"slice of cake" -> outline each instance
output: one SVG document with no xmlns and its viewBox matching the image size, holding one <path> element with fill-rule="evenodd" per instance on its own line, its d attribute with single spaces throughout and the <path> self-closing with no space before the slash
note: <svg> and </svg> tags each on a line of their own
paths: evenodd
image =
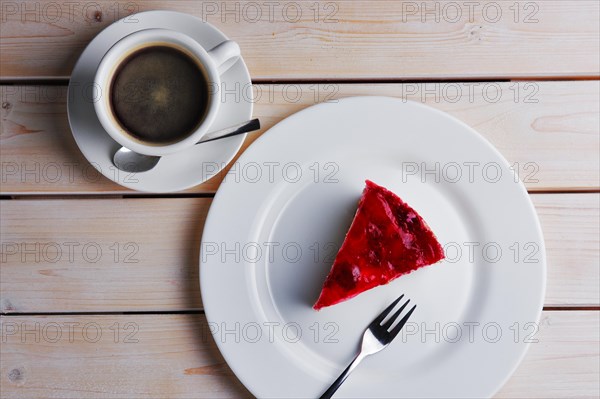
<svg viewBox="0 0 600 399">
<path fill-rule="evenodd" d="M 409 273 L 419 268 L 435 263 L 444 258 L 444 253 L 442 247 L 429 227 L 419 214 L 392 192 L 372 182 L 367 180 L 356 214 L 329 274 L 324 283 L 322 291 L 313 308 L 317 310 L 349 299 L 367 290 L 387 283 L 402 275 Z"/>
</svg>

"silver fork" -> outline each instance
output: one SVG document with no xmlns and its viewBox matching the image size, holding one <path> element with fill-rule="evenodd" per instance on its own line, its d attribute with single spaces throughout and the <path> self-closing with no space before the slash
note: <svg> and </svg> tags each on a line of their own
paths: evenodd
<svg viewBox="0 0 600 399">
<path fill-rule="evenodd" d="M 383 322 L 405 295 L 401 295 L 378 316 L 373 321 L 367 328 L 363 334 L 362 341 L 361 350 L 351 363 L 330 387 L 320 398 L 325 399 L 331 398 L 348 376 L 365 357 L 376 353 L 387 347 L 398 334 L 408 320 L 416 307 L 415 304 L 406 315 L 392 328 L 393 324 L 399 317 L 410 301 L 410 299 L 405 302 L 384 324 Z"/>
</svg>

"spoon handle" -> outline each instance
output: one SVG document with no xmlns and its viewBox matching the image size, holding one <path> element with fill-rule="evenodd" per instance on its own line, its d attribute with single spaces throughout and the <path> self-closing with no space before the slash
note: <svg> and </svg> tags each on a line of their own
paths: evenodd
<svg viewBox="0 0 600 399">
<path fill-rule="evenodd" d="M 233 126 L 214 132 L 210 133 L 204 138 L 195 144 L 199 144 L 221 139 L 237 135 L 246 133 L 260 129 L 260 124 L 259 119 L 252 119 L 252 120 Z"/>
</svg>

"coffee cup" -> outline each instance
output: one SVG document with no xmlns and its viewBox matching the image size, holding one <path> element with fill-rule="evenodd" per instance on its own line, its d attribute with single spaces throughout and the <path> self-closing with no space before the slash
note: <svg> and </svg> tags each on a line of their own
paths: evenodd
<svg viewBox="0 0 600 399">
<path fill-rule="evenodd" d="M 194 145 L 210 130 L 221 104 L 221 76 L 240 58 L 240 48 L 235 41 L 226 41 L 207 51 L 196 41 L 183 33 L 166 29 L 146 29 L 131 34 L 118 41 L 104 56 L 96 72 L 94 88 L 95 109 L 98 119 L 108 134 L 121 145 L 140 154 L 161 156 L 178 152 Z"/>
</svg>

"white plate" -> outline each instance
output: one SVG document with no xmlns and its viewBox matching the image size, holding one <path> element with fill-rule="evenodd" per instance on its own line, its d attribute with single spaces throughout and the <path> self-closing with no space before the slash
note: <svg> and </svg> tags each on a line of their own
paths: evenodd
<svg viewBox="0 0 600 399">
<path fill-rule="evenodd" d="M 419 305 L 404 332 L 385 350 L 364 360 L 338 391 L 339 397 L 490 397 L 500 388 L 516 368 L 524 354 L 538 318 L 543 305 L 546 267 L 543 237 L 534 208 L 523 185 L 515 177 L 505 159 L 475 131 L 453 117 L 420 104 L 384 97 L 357 97 L 311 107 L 284 120 L 258 139 L 244 154 L 218 190 L 204 228 L 200 262 L 202 299 L 215 340 L 231 368 L 251 392 L 259 397 L 319 397 L 357 353 L 360 337 L 371 320 L 402 292 Z M 403 198 L 423 216 L 446 249 L 448 259 L 364 293 L 351 300 L 316 312 L 312 309 L 335 254 L 352 219 L 366 178 L 385 186 Z M 439 172 L 417 173 L 414 167 L 435 171 L 437 163 Z M 462 337 L 454 342 L 459 329 Z"/>
<path fill-rule="evenodd" d="M 91 164 L 103 175 L 124 187 L 147 192 L 172 192 L 186 189 L 202 183 L 215 175 L 229 163 L 241 147 L 246 135 L 241 135 L 192 147 L 175 154 L 163 157 L 154 169 L 143 173 L 128 173 L 120 171 L 112 164 L 112 155 L 120 147 L 106 132 L 101 125 L 95 113 L 92 92 L 95 73 L 104 54 L 121 38 L 136 31 L 151 28 L 162 28 L 175 30 L 186 34 L 198 41 L 207 50 L 228 39 L 224 34 L 210 24 L 190 15 L 168 11 L 149 11 L 136 14 L 118 21 L 106 28 L 93 39 L 83 52 L 72 73 L 69 84 L 68 116 L 73 135 L 81 151 Z M 228 91 L 213 124 L 212 132 L 251 119 L 253 106 L 253 101 L 250 75 L 242 58 L 223 75 L 221 88 Z M 236 100 L 232 101 L 234 95 Z"/>
</svg>

